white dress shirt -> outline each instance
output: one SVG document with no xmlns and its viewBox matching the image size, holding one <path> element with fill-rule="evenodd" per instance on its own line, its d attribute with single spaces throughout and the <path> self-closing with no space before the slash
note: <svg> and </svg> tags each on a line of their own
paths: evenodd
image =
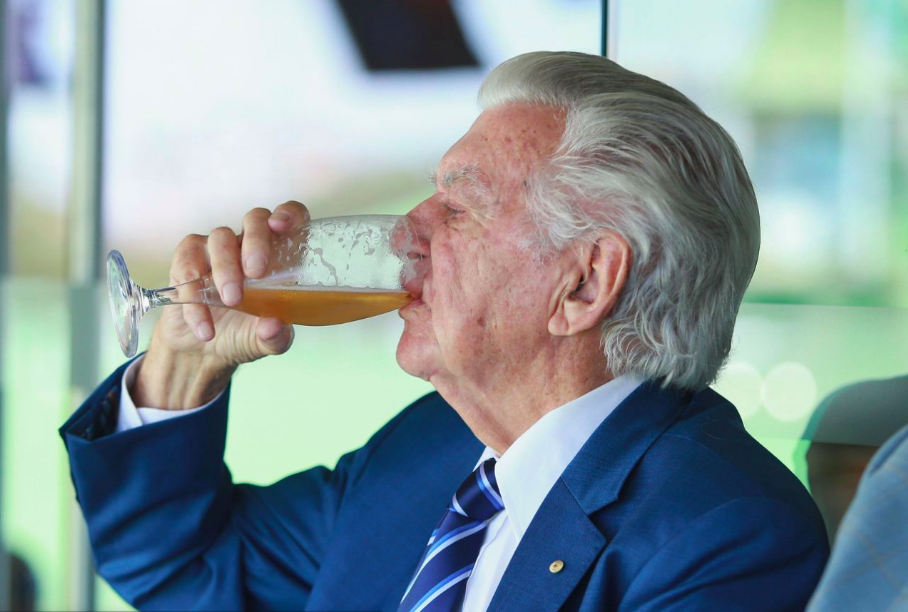
<svg viewBox="0 0 908 612">
<path fill-rule="evenodd" d="M 485 612 L 516 549 L 547 494 L 590 436 L 618 405 L 640 385 L 642 380 L 626 374 L 546 414 L 517 439 L 503 455 L 499 456 L 493 449 L 486 447 L 476 465 L 491 457 L 498 458 L 495 473 L 505 507 L 489 524 L 474 569 L 467 582 L 463 612 Z M 126 388 L 131 385 L 139 359 L 126 370 L 123 378 L 117 432 L 201 410 L 210 404 L 190 410 L 173 411 L 150 408 L 136 408 Z"/>
</svg>

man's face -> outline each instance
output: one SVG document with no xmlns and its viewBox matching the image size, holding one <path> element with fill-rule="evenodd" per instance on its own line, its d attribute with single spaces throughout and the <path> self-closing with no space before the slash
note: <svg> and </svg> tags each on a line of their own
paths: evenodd
<svg viewBox="0 0 908 612">
<path fill-rule="evenodd" d="M 534 260 L 519 244 L 527 237 L 530 226 L 525 214 L 527 185 L 533 171 L 539 168 L 557 147 L 564 129 L 563 113 L 552 108 L 509 105 L 484 112 L 465 135 L 442 158 L 436 174 L 436 193 L 408 213 L 429 248 L 430 257 L 421 297 L 400 311 L 406 325 L 397 350 L 398 363 L 409 373 L 432 382 L 438 388 L 461 388 L 465 385 L 488 389 L 528 360 L 547 335 L 547 323 L 553 308 L 557 271 Z"/>
</svg>

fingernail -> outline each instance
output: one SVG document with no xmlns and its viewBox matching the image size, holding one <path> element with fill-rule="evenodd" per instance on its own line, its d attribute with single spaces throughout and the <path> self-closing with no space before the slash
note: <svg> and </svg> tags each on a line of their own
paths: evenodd
<svg viewBox="0 0 908 612">
<path fill-rule="evenodd" d="M 202 340 L 208 340 L 213 336 L 214 332 L 212 325 L 208 321 L 203 321 L 197 325 L 196 330 L 196 335 Z"/>
<path fill-rule="evenodd" d="M 276 212 L 271 215 L 270 220 L 280 223 L 284 223 L 290 220 L 289 215 L 283 212 Z"/>
<path fill-rule="evenodd" d="M 267 261 L 264 255 L 257 253 L 248 256 L 245 262 L 245 270 L 247 274 L 256 273 L 263 270 L 267 265 Z"/>
<path fill-rule="evenodd" d="M 238 283 L 226 283 L 222 289 L 222 298 L 226 305 L 234 305 L 240 302 L 242 296 L 240 287 Z"/>
<path fill-rule="evenodd" d="M 272 340 L 276 338 L 280 335 L 284 328 L 282 325 L 274 326 L 272 333 L 268 334 L 265 340 Z"/>
</svg>

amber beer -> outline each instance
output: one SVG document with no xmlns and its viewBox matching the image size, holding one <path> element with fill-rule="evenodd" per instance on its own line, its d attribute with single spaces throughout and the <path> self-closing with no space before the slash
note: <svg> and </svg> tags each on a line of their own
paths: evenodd
<svg viewBox="0 0 908 612">
<path fill-rule="evenodd" d="M 260 317 L 275 317 L 286 323 L 314 326 L 320 326 L 346 323 L 370 317 L 398 309 L 410 303 L 413 299 L 406 291 L 393 291 L 340 287 L 331 289 L 315 287 L 264 287 L 260 288 L 245 287 L 243 301 L 235 309 Z"/>
</svg>

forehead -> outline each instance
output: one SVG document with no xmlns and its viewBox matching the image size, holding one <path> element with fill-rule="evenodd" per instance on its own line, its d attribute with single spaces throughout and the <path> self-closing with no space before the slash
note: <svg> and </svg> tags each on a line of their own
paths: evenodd
<svg viewBox="0 0 908 612">
<path fill-rule="evenodd" d="M 564 111 L 548 106 L 507 105 L 483 111 L 469 130 L 447 153 L 439 166 L 439 176 L 454 175 L 468 168 L 473 177 L 489 186 L 494 185 L 503 186 L 512 182 L 521 182 L 546 159 L 555 152 L 564 130 Z"/>
</svg>

